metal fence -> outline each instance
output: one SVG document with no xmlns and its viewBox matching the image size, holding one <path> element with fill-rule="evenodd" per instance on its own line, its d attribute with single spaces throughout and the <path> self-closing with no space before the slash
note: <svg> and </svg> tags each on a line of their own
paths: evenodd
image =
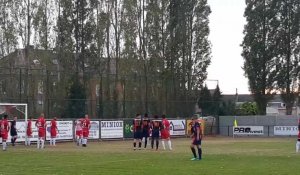
<svg viewBox="0 0 300 175">
<path fill-rule="evenodd" d="M 78 99 L 70 98 L 70 84 L 75 73 L 70 71 L 61 71 L 57 69 L 52 70 L 39 68 L 38 69 L 16 68 L 0 68 L 0 102 L 5 103 L 28 103 L 28 115 L 37 116 L 41 112 L 45 112 L 46 116 L 50 117 L 55 115 L 68 118 L 78 117 L 80 116 L 70 116 L 67 111 L 70 102 L 79 101 L 84 103 L 84 113 L 88 113 L 93 118 L 131 118 L 137 113 L 166 114 L 171 117 L 189 117 L 194 113 L 197 100 L 197 95 L 198 91 L 187 86 L 176 78 L 161 74 L 144 76 L 136 74 L 120 75 L 98 73 L 90 70 L 79 74 L 80 81 L 84 83 L 86 99 Z"/>
</svg>

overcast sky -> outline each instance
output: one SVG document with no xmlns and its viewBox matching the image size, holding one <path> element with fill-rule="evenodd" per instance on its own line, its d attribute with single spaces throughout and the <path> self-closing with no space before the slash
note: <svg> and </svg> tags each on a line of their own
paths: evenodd
<svg viewBox="0 0 300 175">
<path fill-rule="evenodd" d="M 243 16 L 246 5 L 245 4 L 245 0 L 208 0 L 208 4 L 210 5 L 212 13 L 210 15 L 210 34 L 209 38 L 212 44 L 212 57 L 211 64 L 208 69 L 208 79 L 207 84 L 209 88 L 214 88 L 217 81 L 209 81 L 212 80 L 218 80 L 219 84 L 222 94 L 235 94 L 237 88 L 239 94 L 249 94 L 248 85 L 248 80 L 244 77 L 244 72 L 241 67 L 243 66 L 243 59 L 241 55 L 242 48 L 239 46 L 242 42 L 243 38 L 243 29 L 246 22 L 245 18 Z"/>
</svg>

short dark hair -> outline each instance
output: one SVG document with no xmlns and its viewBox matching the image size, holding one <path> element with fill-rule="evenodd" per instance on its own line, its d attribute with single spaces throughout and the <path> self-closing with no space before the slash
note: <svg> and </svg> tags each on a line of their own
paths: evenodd
<svg viewBox="0 0 300 175">
<path fill-rule="evenodd" d="M 165 119 L 166 117 L 165 113 L 164 115 L 163 113 L 162 118 Z"/>
<path fill-rule="evenodd" d="M 3 117 L 5 118 L 3 119 L 5 119 L 9 118 L 8 117 L 7 113 L 6 115 L 5 113 Z"/>
</svg>

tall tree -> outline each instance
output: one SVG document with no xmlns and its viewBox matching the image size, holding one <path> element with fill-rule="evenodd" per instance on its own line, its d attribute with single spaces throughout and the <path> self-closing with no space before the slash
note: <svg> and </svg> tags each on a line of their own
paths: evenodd
<svg viewBox="0 0 300 175">
<path fill-rule="evenodd" d="M 275 42 L 276 44 L 276 58 L 278 75 L 277 76 L 277 85 L 281 93 L 281 96 L 286 105 L 286 114 L 291 116 L 292 112 L 292 108 L 295 102 L 296 96 L 300 93 L 298 92 L 299 84 L 299 62 L 300 52 L 299 48 L 300 42 L 300 1 L 296 0 L 283 0 L 279 1 L 274 1 L 275 7 L 277 11 L 276 17 L 276 21 L 275 21 L 278 26 L 275 34 L 276 38 Z"/>
<path fill-rule="evenodd" d="M 257 103 L 258 109 L 258 114 L 265 114 L 265 111 L 267 103 L 270 99 L 272 91 L 275 85 L 275 81 L 276 71 L 275 69 L 276 63 L 273 58 L 274 56 L 274 32 L 276 27 L 274 27 L 274 14 L 277 12 L 273 9 L 274 5 L 272 0 L 246 0 L 246 7 L 244 15 L 246 18 L 247 23 L 244 29 L 244 39 L 242 45 L 243 48 L 242 55 L 244 59 L 244 67 L 245 75 L 248 77 L 250 89 L 253 94 L 255 102 Z"/>
</svg>

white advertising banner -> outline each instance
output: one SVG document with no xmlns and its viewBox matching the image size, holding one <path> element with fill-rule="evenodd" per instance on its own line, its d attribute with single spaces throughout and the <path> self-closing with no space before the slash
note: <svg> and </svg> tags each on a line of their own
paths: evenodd
<svg viewBox="0 0 300 175">
<path fill-rule="evenodd" d="M 186 121 L 184 120 L 169 120 L 170 124 L 170 135 L 175 135 L 173 136 L 179 135 L 177 136 L 181 135 L 185 135 L 185 131 Z"/>
<path fill-rule="evenodd" d="M 18 137 L 16 141 L 17 142 L 24 142 L 25 140 L 26 132 L 25 127 L 26 129 L 26 125 L 25 121 L 17 121 L 16 124 L 16 126 Z M 31 141 L 37 141 L 38 139 L 38 134 L 37 129 L 35 125 L 35 121 L 32 121 L 32 136 Z M 8 134 L 8 138 L 7 142 L 11 142 L 11 140 L 10 131 Z M 0 143 L 2 143 L 2 138 L 0 138 L 1 142 Z"/>
<path fill-rule="evenodd" d="M 263 135 L 264 133 L 263 131 L 264 127 L 262 126 L 236 126 L 238 127 L 233 127 L 233 134 L 236 135 Z"/>
<path fill-rule="evenodd" d="M 112 138 L 123 138 L 123 121 L 101 121 L 101 139 Z"/>
<path fill-rule="evenodd" d="M 287 136 L 298 135 L 298 126 L 274 126 L 274 135 L 281 135 L 285 136 L 285 135 Z"/>
<path fill-rule="evenodd" d="M 56 140 L 72 140 L 73 138 L 73 121 L 57 121 L 57 125 L 58 131 L 57 135 Z M 50 134 L 51 130 L 50 125 L 50 121 L 46 121 L 47 125 L 46 140 L 50 140 Z"/>
<path fill-rule="evenodd" d="M 100 136 L 99 131 L 99 126 L 100 128 L 99 123 L 101 122 L 97 121 L 90 121 L 91 126 L 89 130 L 89 139 L 97 139 L 101 138 L 98 136 Z"/>
</svg>

